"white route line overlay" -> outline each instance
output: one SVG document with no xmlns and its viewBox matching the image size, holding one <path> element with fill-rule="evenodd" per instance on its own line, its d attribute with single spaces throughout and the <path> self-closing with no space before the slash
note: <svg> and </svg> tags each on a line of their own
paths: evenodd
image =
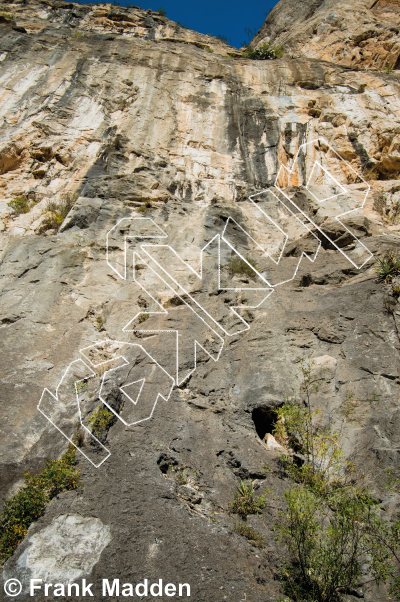
<svg viewBox="0 0 400 602">
<path fill-rule="evenodd" d="M 260 213 L 261 212 L 285 237 L 285 241 L 282 247 L 278 260 L 275 260 L 272 254 L 271 254 L 262 247 L 245 231 L 239 226 L 252 241 L 278 266 L 281 260 L 289 237 L 273 219 L 266 213 L 260 207 L 253 199 L 255 199 L 267 191 L 263 191 L 251 196 L 249 199 Z M 304 257 L 313 263 L 314 263 L 321 246 L 321 242 L 316 235 L 309 227 L 308 225 L 303 223 L 290 208 L 285 205 L 285 207 L 298 222 L 309 231 L 310 235 L 316 239 L 317 245 L 317 249 L 315 252 L 314 258 L 310 257 L 304 250 L 301 254 L 292 277 L 279 283 L 275 284 L 273 288 L 276 289 L 276 287 L 291 281 L 296 277 L 301 262 Z M 277 195 L 274 194 L 270 188 L 266 190 L 271 194 L 280 202 L 282 202 Z M 225 226 L 224 233 L 229 221 L 230 220 L 235 221 L 232 217 L 229 217 Z M 296 207 L 297 207 L 292 201 L 290 202 Z"/>
<path fill-rule="evenodd" d="M 137 282 L 135 271 L 134 274 L 134 279 L 143 291 L 147 293 L 163 311 L 138 312 L 123 328 L 123 332 L 160 333 L 175 333 L 176 337 L 176 376 L 173 377 L 178 387 L 197 369 L 197 347 L 200 347 L 214 362 L 218 361 L 224 345 L 224 340 L 221 335 L 209 326 L 202 316 L 197 313 L 192 306 L 187 303 L 171 286 L 168 282 L 164 279 L 136 253 L 133 254 L 143 263 L 181 300 L 182 304 L 186 305 L 215 335 L 221 341 L 221 346 L 216 359 L 207 351 L 197 339 L 194 339 L 194 369 L 180 381 L 178 373 L 179 351 L 179 330 L 175 329 L 165 330 L 155 330 L 127 329 L 138 316 L 143 313 L 156 314 L 168 314 L 168 311 L 163 308 L 141 284 Z M 202 310 L 217 324 L 207 312 Z"/>
<path fill-rule="evenodd" d="M 285 206 L 292 216 L 301 223 L 318 242 L 313 259 L 306 252 L 302 253 L 296 266 L 293 277 L 279 283 L 274 286 L 237 251 L 225 236 L 228 223 L 232 222 L 267 256 L 278 266 L 280 262 L 289 236 L 268 214 L 264 212 L 256 201 L 257 197 L 267 192 L 273 195 L 279 202 L 284 203 L 273 191 L 273 187 L 251 196 L 249 200 L 264 217 L 283 234 L 285 240 L 277 260 L 231 217 L 227 220 L 221 236 L 218 234 L 200 250 L 200 268 L 199 273 L 181 258 L 171 245 L 144 244 L 139 246 L 141 250 L 192 302 L 202 312 L 227 336 L 234 336 L 250 329 L 250 325 L 237 313 L 236 309 L 246 308 L 256 309 L 273 293 L 276 287 L 293 280 L 296 276 L 303 257 L 314 263 L 322 243 L 311 229 L 310 225 L 326 237 L 333 246 L 357 269 L 361 269 L 373 256 L 372 252 L 338 219 L 363 208 L 371 187 L 329 144 L 324 138 L 320 138 L 300 145 L 293 161 L 291 170 L 281 165 L 275 181 L 275 188 L 290 204 Z M 149 416 L 128 424 L 105 400 L 101 395 L 106 375 L 110 372 L 130 364 L 122 354 L 112 360 L 123 359 L 126 363 L 105 371 L 102 377 L 99 398 L 127 427 L 152 418 L 159 397 L 168 402 L 174 386 L 180 386 L 197 369 L 197 347 L 201 348 L 213 361 L 218 362 L 224 345 L 224 338 L 210 326 L 196 310 L 157 272 L 134 251 L 133 256 L 133 279 L 142 290 L 160 307 L 160 311 L 150 311 L 145 313 L 154 314 L 168 314 L 167 310 L 163 308 L 136 278 L 135 266 L 137 258 L 162 281 L 215 335 L 221 341 L 221 347 L 215 359 L 195 338 L 194 343 L 194 368 L 180 382 L 178 377 L 179 349 L 179 330 L 150 330 L 128 329 L 142 311 L 138 312 L 123 328 L 122 332 L 161 333 L 176 334 L 176 374 L 170 375 L 140 344 L 108 340 L 102 341 L 80 350 L 80 354 L 85 358 L 85 362 L 81 359 L 70 363 L 56 389 L 55 396 L 45 387 L 37 407 L 50 423 L 97 468 L 112 454 L 93 434 L 83 423 L 78 393 L 77 384 L 95 376 L 96 372 L 92 368 L 111 362 L 109 360 L 93 365 L 84 352 L 101 344 L 110 342 L 114 344 L 127 345 L 139 347 L 166 375 L 172 382 L 167 396 L 158 393 Z M 364 199 L 361 205 L 334 217 L 368 253 L 369 257 L 359 266 L 291 199 L 283 191 L 278 185 L 279 176 L 286 171 L 289 176 L 295 173 L 300 153 L 305 152 L 307 146 L 322 143 L 359 178 L 367 187 Z M 242 330 L 229 334 L 198 302 L 151 254 L 151 248 L 166 247 L 176 256 L 199 278 L 203 279 L 203 253 L 214 240 L 218 243 L 218 289 L 227 291 L 264 290 L 269 293 L 256 305 L 244 305 L 230 306 L 231 310 L 245 326 Z M 46 393 L 50 395 L 56 402 L 60 402 L 58 391 L 71 366 L 80 362 L 91 372 L 90 376 L 74 382 L 75 392 L 80 424 L 107 454 L 98 464 L 94 463 L 83 450 L 76 445 L 53 421 L 40 406 Z M 106 261 L 110 268 L 123 280 L 127 280 L 127 238 L 151 239 L 169 236 L 150 218 L 126 217 L 121 219 L 107 232 L 106 249 Z M 255 272 L 267 287 L 249 287 L 221 288 L 221 270 L 220 243 L 221 239 Z M 310 194 L 320 203 L 346 193 L 346 189 L 333 177 L 319 161 L 315 161 L 305 187 Z M 332 179 L 341 192 L 321 200 L 316 197 L 309 188 L 313 172 L 316 166 Z M 123 271 L 119 271 L 111 261 L 110 254 L 111 239 L 119 229 L 124 238 L 123 259 Z M 138 404 L 145 382 L 144 378 L 119 387 L 120 392 L 134 405 Z M 140 226 L 154 227 L 153 233 L 140 233 L 130 234 L 123 233 L 126 226 L 134 223 Z M 142 383 L 134 401 L 123 389 L 138 382 Z M 306 220 L 306 224 L 300 220 L 290 207 L 291 204 Z"/>
<path fill-rule="evenodd" d="M 233 291 L 238 291 L 265 290 L 269 292 L 256 306 L 244 305 L 230 306 L 230 309 L 245 326 L 244 328 L 233 333 L 227 332 L 223 326 L 213 318 L 211 314 L 199 304 L 197 300 L 161 265 L 160 265 L 146 248 L 160 248 L 165 247 L 170 249 L 175 255 L 181 259 L 177 252 L 169 245 L 141 245 L 142 250 L 178 287 L 197 307 L 207 315 L 217 327 L 221 329 L 226 336 L 234 336 L 250 329 L 250 325 L 234 310 L 242 308 L 250 308 L 254 309 L 260 306 L 272 293 L 274 289 L 268 281 L 239 253 L 235 249 L 229 242 L 223 238 L 224 242 L 241 257 L 249 267 L 251 267 L 267 286 L 269 288 L 259 287 L 247 287 L 221 288 L 220 283 L 220 235 L 217 235 L 204 246 L 200 253 L 200 270 L 198 274 L 188 263 L 182 260 L 189 269 L 199 278 L 203 280 L 203 252 L 213 241 L 217 240 L 218 246 L 218 290 Z M 163 279 L 155 272 L 159 278 L 169 286 L 180 298 L 180 295 Z"/>
<path fill-rule="evenodd" d="M 56 393 L 54 396 L 49 389 L 45 388 L 42 393 L 41 398 L 38 404 L 37 408 L 42 414 L 75 448 L 79 450 L 86 459 L 97 469 L 111 454 L 111 453 L 82 422 L 82 417 L 77 386 L 78 382 L 86 381 L 88 378 L 80 379 L 74 382 L 75 394 L 78 407 L 80 425 L 82 426 L 97 443 L 107 454 L 100 463 L 96 465 L 82 449 L 76 445 L 72 439 L 65 434 L 45 412 L 40 406 L 46 393 L 47 393 L 59 403 L 59 398 L 58 391 L 63 382 L 63 381 L 71 367 L 79 362 L 85 365 L 92 374 L 89 378 L 96 376 L 96 373 L 84 362 L 80 359 L 72 362 L 68 365 L 56 389 Z"/>
<path fill-rule="evenodd" d="M 290 203 L 294 205 L 297 209 L 312 225 L 316 229 L 356 268 L 361 269 L 373 256 L 372 252 L 347 228 L 340 219 L 341 218 L 363 208 L 371 187 L 354 169 L 351 165 L 342 158 L 329 144 L 323 137 L 300 145 L 293 161 L 292 169 L 288 170 L 285 166 L 281 165 L 275 181 L 275 186 L 279 191 Z M 357 265 L 326 233 L 323 229 L 316 224 L 293 200 L 288 197 L 278 184 L 279 177 L 285 170 L 289 175 L 294 173 L 298 162 L 299 154 L 303 152 L 306 154 L 306 147 L 314 144 L 321 143 L 328 147 L 333 154 L 337 157 L 339 161 L 345 163 L 348 168 L 367 186 L 364 199 L 361 205 L 353 209 L 344 212 L 334 217 L 338 222 L 357 242 L 366 251 L 369 256 L 361 265 Z M 346 192 L 346 189 L 323 167 L 319 161 L 315 161 L 305 187 L 308 191 L 320 204 L 328 200 L 340 196 Z M 343 192 L 321 200 L 316 197 L 309 188 L 312 175 L 317 164 L 331 179 L 332 179 Z M 254 203 L 253 196 L 249 199 Z"/>
<path fill-rule="evenodd" d="M 100 345 L 110 343 L 114 345 L 120 345 L 137 347 L 146 355 L 163 371 L 170 381 L 170 388 L 167 396 L 158 393 L 150 414 L 147 418 L 130 423 L 127 423 L 105 400 L 100 394 L 99 398 L 109 409 L 116 416 L 127 426 L 132 426 L 151 418 L 160 396 L 164 401 L 168 401 L 175 385 L 175 381 L 145 349 L 140 344 L 115 341 L 110 339 L 106 339 L 95 344 L 81 349 L 79 352 L 84 358 L 71 362 L 66 369 L 63 376 L 56 389 L 56 394 L 54 395 L 46 388 L 44 389 L 37 408 L 56 429 L 96 468 L 100 467 L 103 462 L 109 458 L 111 453 L 93 434 L 83 423 L 78 390 L 77 385 L 78 382 L 84 382 L 97 375 L 93 369 L 119 359 L 123 359 L 125 363 L 105 371 L 102 377 L 100 392 L 102 392 L 103 385 L 107 374 L 113 371 L 129 364 L 128 360 L 121 354 L 117 351 L 115 356 L 97 364 L 93 364 L 84 352 L 90 349 L 96 348 Z M 69 437 L 62 430 L 46 412 L 41 406 L 46 393 L 50 395 L 56 402 L 60 402 L 58 391 L 72 365 L 82 363 L 91 372 L 90 376 L 74 381 L 74 387 L 79 416 L 79 422 L 81 426 L 96 442 L 103 450 L 107 455 L 98 463 L 93 462 L 91 458 Z M 119 388 L 123 395 L 129 398 L 132 403 L 136 405 L 145 384 L 145 379 L 139 379 L 144 381 L 143 382 L 137 397 L 136 401 L 132 400 L 123 389 L 127 384 Z"/>
</svg>

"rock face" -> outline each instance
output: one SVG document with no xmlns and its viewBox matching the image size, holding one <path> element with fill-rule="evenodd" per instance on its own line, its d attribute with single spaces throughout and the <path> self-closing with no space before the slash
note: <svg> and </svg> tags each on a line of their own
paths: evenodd
<svg viewBox="0 0 400 602">
<path fill-rule="evenodd" d="M 398 24 L 400 13 L 400 5 L 398 0 L 356 0 L 350 3 L 339 0 L 314 0 L 298 2 L 291 0 L 282 0 L 274 8 L 268 16 L 262 28 L 253 41 L 253 46 L 264 40 L 279 44 L 288 56 L 304 56 L 353 67 L 392 71 L 400 69 L 400 41 Z"/>
<path fill-rule="evenodd" d="M 395 300 L 387 312 L 390 287 L 377 282 L 373 257 L 399 247 L 400 102 L 398 73 L 381 70 L 388 63 L 396 68 L 395 34 L 383 37 L 400 24 L 395 2 L 359 2 L 347 19 L 343 2 L 282 2 L 272 11 L 254 44 L 267 37 L 284 46 L 285 57 L 274 61 L 249 61 L 218 40 L 184 29 L 157 14 L 140 9 L 47 2 L 8 3 L 0 22 L 0 173 L 1 247 L 1 491 L 4 498 L 18 491 L 24 471 L 40 469 L 46 457 L 59 458 L 70 439 L 80 428 L 82 490 L 64 492 L 52 501 L 4 569 L 4 578 L 20 578 L 25 587 L 18 600 L 28 599 L 27 575 L 48 566 L 60 582 L 72 580 L 71 550 L 87 545 L 79 575 L 93 582 L 100 598 L 102 579 L 190 584 L 193 601 L 279 601 L 278 564 L 283 552 L 275 538 L 274 527 L 288 481 L 279 469 L 279 452 L 272 440 L 273 410 L 298 388 L 298 357 L 308 357 L 329 376 L 313 403 L 321 410 L 321 425 L 332 421 L 340 431 L 345 453 L 366 470 L 371 490 L 383 501 L 389 516 L 398 514 L 398 496 L 385 491 L 386 468 L 399 470 L 400 313 Z M 257 492 L 269 489 L 270 501 L 264 515 L 248 517 L 248 524 L 263 534 L 267 545 L 257 550 L 233 530 L 237 519 L 228 509 L 240 480 L 252 479 Z M 355 61 L 350 44 L 369 42 L 360 36 L 362 19 L 381 36 L 374 59 L 364 50 Z M 74 204 L 58 231 L 44 226 L 54 204 L 59 207 L 66 193 Z M 104 403 L 114 417 L 95 442 L 90 432 L 90 416 Z M 18 196 L 25 198 L 26 212 L 16 215 L 7 204 Z M 365 601 L 385 600 L 385 591 L 365 590 Z M 330 29 L 313 34 L 314 22 Z"/>
<path fill-rule="evenodd" d="M 76 581 L 81 577 L 90 573 L 93 567 L 98 561 L 101 553 L 111 540 L 110 528 L 102 524 L 100 520 L 95 518 L 76 515 L 60 515 L 47 527 L 24 540 L 24 551 L 20 548 L 21 553 L 18 558 L 17 567 L 11 565 L 5 571 L 4 575 L 5 579 L 12 578 L 15 572 L 22 576 L 25 582 L 29 582 L 29 579 L 36 579 L 48 582 L 66 583 Z"/>
</svg>

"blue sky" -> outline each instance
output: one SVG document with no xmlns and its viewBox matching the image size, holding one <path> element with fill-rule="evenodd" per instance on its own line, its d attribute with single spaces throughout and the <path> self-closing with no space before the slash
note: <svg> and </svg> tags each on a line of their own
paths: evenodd
<svg viewBox="0 0 400 602">
<path fill-rule="evenodd" d="M 227 0 L 203 0 L 199 2 L 192 2 L 188 0 L 122 0 L 115 3 L 125 6 L 126 4 L 137 5 L 144 9 L 157 10 L 162 7 L 166 12 L 167 17 L 191 29 L 207 34 L 225 36 L 233 46 L 240 47 L 244 41 L 250 41 L 245 29 L 255 33 L 260 29 L 269 11 L 277 2 L 273 0 Z"/>
</svg>

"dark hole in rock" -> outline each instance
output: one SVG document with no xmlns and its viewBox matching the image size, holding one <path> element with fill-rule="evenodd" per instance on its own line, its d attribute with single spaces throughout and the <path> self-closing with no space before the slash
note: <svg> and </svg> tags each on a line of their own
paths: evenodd
<svg viewBox="0 0 400 602">
<path fill-rule="evenodd" d="M 307 90 L 314 90 L 318 89 L 323 85 L 323 81 L 299 81 L 301 82 L 297 82 L 300 88 Z"/>
<path fill-rule="evenodd" d="M 252 410 L 252 419 L 257 433 L 261 440 L 264 440 L 267 433 L 272 433 L 274 427 L 276 423 L 276 415 L 273 409 L 259 407 Z"/>
<path fill-rule="evenodd" d="M 170 467 L 173 466 L 177 466 L 178 462 L 174 457 L 169 455 L 165 453 L 161 453 L 157 461 L 160 470 L 163 474 L 167 474 Z"/>
<path fill-rule="evenodd" d="M 312 283 L 313 282 L 311 274 L 305 274 L 301 277 L 300 282 L 300 286 L 303 287 L 309 287 Z"/>
<path fill-rule="evenodd" d="M 141 308 L 146 308 L 148 307 L 148 303 L 146 299 L 141 295 L 138 298 L 137 305 Z"/>
<path fill-rule="evenodd" d="M 182 305 L 184 304 L 183 299 L 177 296 L 175 296 L 170 299 L 163 305 L 166 307 L 177 307 Z"/>
</svg>

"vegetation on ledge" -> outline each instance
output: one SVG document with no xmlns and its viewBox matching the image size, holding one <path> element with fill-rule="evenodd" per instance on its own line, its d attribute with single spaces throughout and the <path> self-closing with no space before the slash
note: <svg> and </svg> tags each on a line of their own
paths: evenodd
<svg viewBox="0 0 400 602">
<path fill-rule="evenodd" d="M 281 58 L 283 55 L 283 51 L 281 47 L 277 46 L 273 47 L 269 42 L 264 42 L 255 49 L 249 46 L 245 50 L 242 55 L 245 58 L 256 60 L 272 60 Z"/>
</svg>

